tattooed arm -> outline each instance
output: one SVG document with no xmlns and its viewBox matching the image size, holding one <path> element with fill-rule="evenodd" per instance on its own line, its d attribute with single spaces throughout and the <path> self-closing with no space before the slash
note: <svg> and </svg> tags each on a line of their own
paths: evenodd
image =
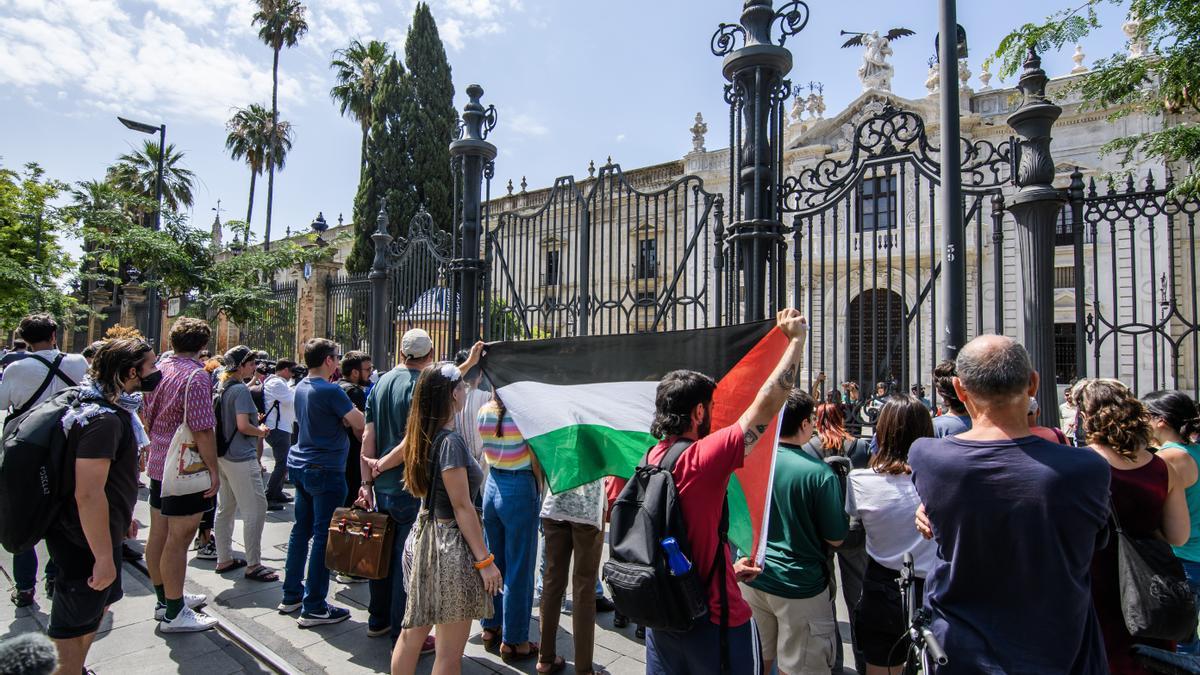
<svg viewBox="0 0 1200 675">
<path fill-rule="evenodd" d="M 778 413 L 798 378 L 800 364 L 807 331 L 807 322 L 796 309 L 785 309 L 777 314 L 777 324 L 780 329 L 789 339 L 788 345 L 779 363 L 763 384 L 753 403 L 740 417 L 739 423 L 744 435 L 746 456 L 751 453 L 760 437 L 766 432 L 772 418 Z"/>
</svg>

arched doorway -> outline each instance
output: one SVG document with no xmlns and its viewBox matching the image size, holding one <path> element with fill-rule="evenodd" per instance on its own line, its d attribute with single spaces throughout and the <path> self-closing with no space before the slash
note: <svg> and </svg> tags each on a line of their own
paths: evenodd
<svg viewBox="0 0 1200 675">
<path fill-rule="evenodd" d="M 904 317 L 907 312 L 900 294 L 884 289 L 868 289 L 856 296 L 849 305 L 847 316 L 846 346 L 847 364 L 847 379 L 859 383 L 864 396 L 872 396 L 876 382 L 893 382 L 902 387 L 902 344 L 904 336 Z"/>
</svg>

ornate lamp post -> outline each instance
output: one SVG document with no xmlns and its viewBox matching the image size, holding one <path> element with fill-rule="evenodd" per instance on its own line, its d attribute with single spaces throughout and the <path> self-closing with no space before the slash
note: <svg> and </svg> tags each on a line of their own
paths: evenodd
<svg viewBox="0 0 1200 675">
<path fill-rule="evenodd" d="M 1055 168 L 1050 149 L 1052 127 L 1063 111 L 1044 96 L 1048 78 L 1041 68 L 1040 58 L 1030 49 L 1018 85 L 1024 98 L 1021 106 L 1007 118 L 1007 124 L 1020 136 L 1013 149 L 1014 181 L 1018 189 L 1008 207 L 1017 223 L 1019 252 L 1026 279 L 1026 296 L 1024 304 L 1024 342 L 1041 377 L 1038 393 L 1040 403 L 1039 423 L 1046 426 L 1058 426 L 1058 416 L 1054 343 L 1054 287 L 1053 274 L 1056 220 L 1067 198 L 1063 192 L 1053 187 Z M 1075 189 L 1082 189 L 1081 176 Z"/>
<path fill-rule="evenodd" d="M 484 92 L 479 84 L 467 86 L 468 103 L 463 107 L 461 137 L 451 142 L 449 148 L 457 175 L 454 182 L 462 185 L 461 203 L 455 199 L 455 223 L 461 234 L 455 237 L 455 257 L 451 260 L 450 271 L 457 276 L 459 311 L 458 344 L 453 346 L 467 347 L 478 340 L 482 323 L 480 277 L 484 270 L 483 260 L 479 257 L 483 222 L 483 178 L 488 180 L 488 197 L 490 201 L 490 181 L 494 173 L 494 159 L 497 153 L 497 147 L 486 140 L 498 121 L 495 106 L 484 107 L 480 100 Z"/>
<path fill-rule="evenodd" d="M 161 226 L 161 209 L 163 182 L 163 163 L 166 150 L 165 145 L 165 123 L 156 126 L 127 119 L 118 116 L 118 120 L 128 129 L 152 135 L 158 133 L 160 138 L 156 180 L 155 201 L 155 214 L 153 229 L 157 231 Z M 157 351 L 161 349 L 159 342 L 161 319 L 157 286 L 151 286 L 148 292 L 148 341 Z"/>
<path fill-rule="evenodd" d="M 726 79 L 725 100 L 730 106 L 730 182 L 731 222 L 727 239 L 735 256 L 734 268 L 743 278 L 745 290 L 745 321 L 765 318 L 768 306 L 775 309 L 783 303 L 782 264 L 785 244 L 778 192 L 782 179 L 783 128 L 786 121 L 782 103 L 790 94 L 791 85 L 785 78 L 792 66 L 792 53 L 782 46 L 787 37 L 799 33 L 807 23 L 810 9 L 803 1 L 795 0 L 775 11 L 770 0 L 745 0 L 739 24 L 721 24 L 712 37 L 711 47 L 714 54 L 723 57 L 722 70 Z M 776 22 L 779 26 L 778 44 L 773 43 L 771 33 Z M 731 318 L 736 320 L 736 298 L 731 298 Z M 773 266 L 771 292 L 768 297 L 768 272 Z M 742 37 L 743 47 L 734 49 L 738 34 Z"/>
</svg>

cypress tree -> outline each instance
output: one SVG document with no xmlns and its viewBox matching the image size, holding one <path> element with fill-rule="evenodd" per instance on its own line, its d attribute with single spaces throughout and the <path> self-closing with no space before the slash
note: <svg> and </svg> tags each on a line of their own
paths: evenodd
<svg viewBox="0 0 1200 675">
<path fill-rule="evenodd" d="M 371 237 L 376 228 L 376 221 L 382 200 L 386 206 L 389 218 L 389 232 L 395 237 L 404 235 L 409 220 L 416 211 L 412 178 L 407 125 L 403 122 L 413 99 L 411 84 L 403 66 L 393 57 L 384 72 L 382 80 L 372 102 L 375 112 L 374 122 L 370 128 L 367 141 L 366 159 L 354 205 L 355 240 L 346 262 L 346 269 L 351 272 L 364 272 L 370 269 L 374 255 L 374 244 Z"/>
<path fill-rule="evenodd" d="M 413 93 L 410 110 L 402 119 L 409 129 L 410 148 L 412 164 L 412 184 L 418 204 L 424 204 L 432 217 L 435 227 L 453 233 L 451 200 L 453 193 L 449 146 L 456 128 L 458 116 L 453 104 L 454 90 L 449 62 L 428 3 L 418 2 L 406 37 L 405 58 Z M 407 217 L 402 223 L 407 229 Z"/>
</svg>

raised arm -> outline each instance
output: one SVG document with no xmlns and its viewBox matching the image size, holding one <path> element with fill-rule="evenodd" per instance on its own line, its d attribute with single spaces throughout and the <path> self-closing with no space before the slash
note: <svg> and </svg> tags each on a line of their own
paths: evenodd
<svg viewBox="0 0 1200 675">
<path fill-rule="evenodd" d="M 789 340 L 783 356 L 770 375 L 763 384 L 754 401 L 738 420 L 745 439 L 745 454 L 749 456 L 759 439 L 767 429 L 771 420 L 780 410 L 788 394 L 796 383 L 805 340 L 807 335 L 807 322 L 798 310 L 790 308 L 779 312 L 777 316 L 777 326 Z"/>
</svg>

